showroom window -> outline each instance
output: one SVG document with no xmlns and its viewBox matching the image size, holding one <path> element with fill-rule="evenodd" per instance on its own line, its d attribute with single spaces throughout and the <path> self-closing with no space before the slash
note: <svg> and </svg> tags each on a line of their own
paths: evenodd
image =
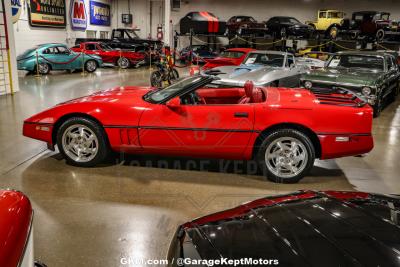
<svg viewBox="0 0 400 267">
<path fill-rule="evenodd" d="M 108 39 L 108 33 L 110 32 L 106 31 L 100 31 L 100 39 Z"/>
<path fill-rule="evenodd" d="M 87 35 L 87 38 L 96 38 L 96 35 L 97 31 L 89 30 L 86 31 Z"/>
</svg>

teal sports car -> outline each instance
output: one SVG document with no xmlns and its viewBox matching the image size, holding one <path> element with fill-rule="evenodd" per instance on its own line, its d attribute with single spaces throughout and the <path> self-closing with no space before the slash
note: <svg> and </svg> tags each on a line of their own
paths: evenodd
<svg viewBox="0 0 400 267">
<path fill-rule="evenodd" d="M 88 72 L 93 72 L 103 64 L 101 57 L 94 55 L 88 55 L 74 52 L 69 49 L 66 45 L 57 43 L 53 43 L 49 44 L 41 44 L 29 49 L 17 57 L 17 65 L 18 70 L 23 70 L 32 72 L 37 71 L 41 74 L 46 75 L 52 70 L 74 70 L 83 68 Z"/>
</svg>

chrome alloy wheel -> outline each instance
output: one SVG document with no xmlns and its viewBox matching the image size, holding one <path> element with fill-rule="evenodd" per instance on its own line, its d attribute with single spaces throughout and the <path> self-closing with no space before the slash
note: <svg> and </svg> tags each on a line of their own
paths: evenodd
<svg viewBox="0 0 400 267">
<path fill-rule="evenodd" d="M 125 69 L 129 67 L 130 63 L 128 59 L 124 57 L 122 57 L 118 59 L 118 66 L 123 69 Z"/>
<path fill-rule="evenodd" d="M 86 162 L 90 161 L 97 155 L 99 146 L 98 138 L 92 130 L 86 126 L 81 124 L 72 125 L 65 130 L 62 137 L 62 146 L 64 151 L 68 157 L 76 162 Z"/>
<path fill-rule="evenodd" d="M 88 72 L 92 72 L 96 70 L 97 66 L 95 61 L 93 60 L 89 60 L 86 64 L 86 68 Z"/>
<path fill-rule="evenodd" d="M 41 74 L 45 74 L 49 73 L 49 65 L 45 63 L 39 63 L 39 73 Z"/>
<path fill-rule="evenodd" d="M 282 137 L 277 139 L 270 143 L 266 150 L 265 155 L 265 162 L 268 169 L 275 175 L 282 178 L 290 178 L 294 177 L 300 173 L 306 168 L 309 156 L 307 151 L 305 145 L 296 138 L 288 137 Z"/>
</svg>

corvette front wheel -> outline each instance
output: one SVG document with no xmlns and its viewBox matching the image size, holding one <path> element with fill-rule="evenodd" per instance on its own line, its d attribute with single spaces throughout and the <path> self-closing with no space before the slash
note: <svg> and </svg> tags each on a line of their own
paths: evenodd
<svg viewBox="0 0 400 267">
<path fill-rule="evenodd" d="M 264 175 L 270 180 L 277 183 L 295 183 L 302 179 L 310 170 L 313 166 L 315 158 L 315 149 L 310 139 L 303 133 L 297 130 L 291 129 L 280 129 L 274 131 L 266 136 L 257 154 L 257 161 Z"/>
<path fill-rule="evenodd" d="M 102 127 L 92 120 L 85 118 L 70 118 L 62 124 L 57 132 L 57 144 L 60 152 L 68 162 L 72 165 L 83 167 L 92 167 L 105 160 L 109 152 L 109 147 L 106 135 Z"/>
</svg>

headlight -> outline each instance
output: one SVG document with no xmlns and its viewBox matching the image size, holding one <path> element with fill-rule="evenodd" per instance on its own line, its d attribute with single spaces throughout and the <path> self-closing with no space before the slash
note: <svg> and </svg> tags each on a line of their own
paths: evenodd
<svg viewBox="0 0 400 267">
<path fill-rule="evenodd" d="M 310 89 L 311 89 L 313 84 L 311 83 L 313 82 L 307 81 L 304 83 L 305 88 Z"/>
<path fill-rule="evenodd" d="M 370 87 L 363 87 L 362 90 L 362 94 L 366 96 L 370 95 L 372 91 Z"/>
</svg>

